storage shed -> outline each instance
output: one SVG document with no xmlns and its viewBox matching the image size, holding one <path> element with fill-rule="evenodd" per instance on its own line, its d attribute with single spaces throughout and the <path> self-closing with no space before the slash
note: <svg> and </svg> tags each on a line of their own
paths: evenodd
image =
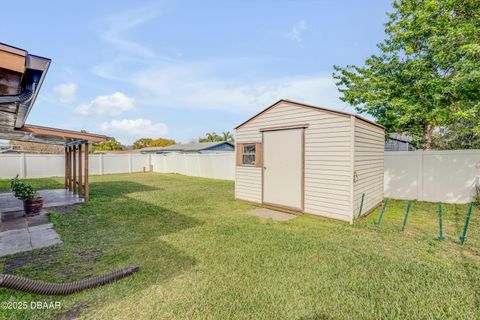
<svg viewBox="0 0 480 320">
<path fill-rule="evenodd" d="M 352 223 L 355 216 L 359 214 L 366 215 L 383 201 L 384 167 L 384 152 L 385 136 L 384 127 L 357 115 L 287 100 L 280 100 L 241 124 L 235 128 L 236 152 L 235 199 L 237 199 L 295 212 L 336 219 Z"/>
</svg>

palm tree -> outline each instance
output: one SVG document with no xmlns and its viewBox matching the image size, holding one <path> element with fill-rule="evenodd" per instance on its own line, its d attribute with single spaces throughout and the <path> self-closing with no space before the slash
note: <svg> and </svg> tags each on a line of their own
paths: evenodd
<svg viewBox="0 0 480 320">
<path fill-rule="evenodd" d="M 233 143 L 234 141 L 233 135 L 229 132 L 231 131 L 226 131 L 228 132 L 222 132 L 223 140 L 223 141 L 227 141 Z"/>
<path fill-rule="evenodd" d="M 233 135 L 228 131 L 226 132 L 222 132 L 222 135 L 219 135 L 215 133 L 217 132 L 207 133 L 204 135 L 207 137 L 203 138 L 199 138 L 199 142 L 216 142 L 227 141 L 232 143 L 234 142 Z"/>
<path fill-rule="evenodd" d="M 214 132 L 212 133 L 206 133 L 207 138 L 206 140 L 210 142 L 212 142 L 216 141 L 217 134 Z"/>
</svg>

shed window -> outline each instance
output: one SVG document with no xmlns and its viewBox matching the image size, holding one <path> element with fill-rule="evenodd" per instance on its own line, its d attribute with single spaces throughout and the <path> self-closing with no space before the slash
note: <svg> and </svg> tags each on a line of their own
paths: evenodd
<svg viewBox="0 0 480 320">
<path fill-rule="evenodd" d="M 256 161 L 255 160 L 255 144 L 245 144 L 243 145 L 242 160 L 242 164 L 245 165 L 255 165 Z"/>
</svg>

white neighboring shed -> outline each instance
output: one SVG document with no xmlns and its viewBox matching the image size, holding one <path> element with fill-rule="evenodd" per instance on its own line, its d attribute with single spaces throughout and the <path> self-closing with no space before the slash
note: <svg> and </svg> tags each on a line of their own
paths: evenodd
<svg viewBox="0 0 480 320">
<path fill-rule="evenodd" d="M 362 215 L 367 214 L 383 201 L 384 166 L 384 128 L 378 124 L 355 115 L 287 100 L 280 100 L 235 128 L 236 154 L 235 199 L 242 200 L 297 212 L 336 219 L 352 223 L 354 218 L 360 211 L 362 194 L 364 194 Z"/>
</svg>

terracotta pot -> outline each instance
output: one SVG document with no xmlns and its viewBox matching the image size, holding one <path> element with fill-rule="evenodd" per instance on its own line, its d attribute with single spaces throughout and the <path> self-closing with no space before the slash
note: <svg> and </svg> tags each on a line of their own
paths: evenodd
<svg viewBox="0 0 480 320">
<path fill-rule="evenodd" d="M 34 215 L 39 214 L 43 207 L 43 198 L 41 197 L 36 197 L 36 198 L 25 200 L 23 201 L 25 214 L 28 216 L 30 215 Z"/>
</svg>

